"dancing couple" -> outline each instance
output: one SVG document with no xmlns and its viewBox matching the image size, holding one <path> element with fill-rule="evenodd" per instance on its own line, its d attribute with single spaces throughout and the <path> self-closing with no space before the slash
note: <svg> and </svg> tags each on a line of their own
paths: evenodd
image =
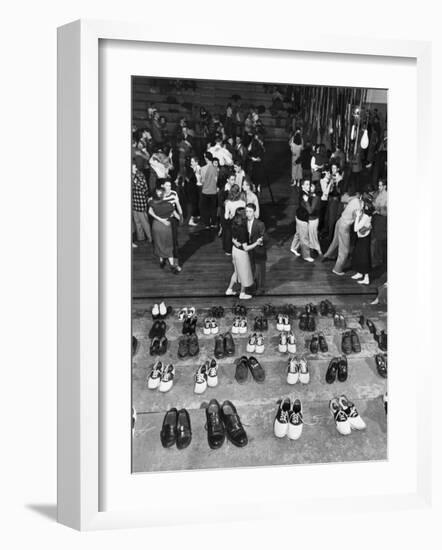
<svg viewBox="0 0 442 550">
<path fill-rule="evenodd" d="M 318 228 L 321 200 L 316 191 L 316 185 L 308 179 L 302 181 L 298 207 L 296 211 L 296 231 L 290 248 L 291 252 L 297 256 L 301 256 L 306 262 L 313 262 L 314 260 L 311 255 L 311 250 L 317 250 L 318 256 L 322 256 L 322 253 L 318 237 Z"/>
<path fill-rule="evenodd" d="M 266 263 L 267 255 L 266 248 L 267 240 L 264 223 L 256 218 L 256 205 L 253 203 L 248 203 L 245 208 L 241 207 L 237 208 L 231 224 L 232 244 L 232 253 L 233 273 L 228 287 L 225 294 L 229 296 L 236 295 L 233 289 L 234 285 L 238 283 L 240 287 L 239 299 L 251 299 L 252 295 L 249 293 L 249 289 L 255 284 L 257 294 L 264 294 Z"/>
</svg>

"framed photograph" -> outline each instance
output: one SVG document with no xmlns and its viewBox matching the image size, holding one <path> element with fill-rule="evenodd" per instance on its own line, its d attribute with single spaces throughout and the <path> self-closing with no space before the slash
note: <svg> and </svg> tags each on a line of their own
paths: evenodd
<svg viewBox="0 0 442 550">
<path fill-rule="evenodd" d="M 427 89 L 430 45 L 424 43 L 333 38 L 310 41 L 301 36 L 264 45 L 245 35 L 235 43 L 197 38 L 191 43 L 178 31 L 168 43 L 152 30 L 130 24 L 78 21 L 59 29 L 59 316 L 58 505 L 60 522 L 82 530 L 211 520 L 214 510 L 201 510 L 200 500 L 203 487 L 216 496 L 219 520 L 272 516 L 275 502 L 295 502 L 307 513 L 351 499 L 361 509 L 425 506 L 430 497 L 431 473 L 426 463 L 430 440 L 422 405 L 422 389 L 428 382 L 429 370 L 416 377 L 413 356 L 424 354 L 425 338 L 401 345 L 410 328 L 401 311 L 404 292 L 417 298 L 407 305 L 408 315 L 424 314 L 429 301 L 429 259 L 424 246 L 425 206 L 416 211 L 413 181 L 428 171 L 425 143 L 430 105 Z M 405 212 L 412 213 L 418 230 L 403 238 Z M 403 259 L 411 248 L 417 257 L 404 280 Z M 406 164 L 400 161 L 404 150 L 410 151 Z"/>
</svg>

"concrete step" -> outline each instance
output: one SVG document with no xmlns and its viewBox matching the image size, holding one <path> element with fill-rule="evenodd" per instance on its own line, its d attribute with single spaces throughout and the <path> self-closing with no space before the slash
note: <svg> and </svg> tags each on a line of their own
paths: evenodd
<svg viewBox="0 0 442 550">
<path fill-rule="evenodd" d="M 383 406 L 382 397 L 372 399 L 354 400 L 359 412 L 368 427 L 363 431 L 354 431 L 348 436 L 343 436 L 338 433 L 328 408 L 328 401 L 320 401 L 311 403 L 303 402 L 304 424 L 302 436 L 298 441 L 276 438 L 273 433 L 273 423 L 277 408 L 277 403 L 242 405 L 236 408 L 250 440 L 245 448 L 237 448 L 227 440 L 220 449 L 212 450 L 208 447 L 204 406 L 189 411 L 192 429 L 192 442 L 188 448 L 180 451 L 175 447 L 168 449 L 163 448 L 160 441 L 160 432 L 165 412 L 138 414 L 133 439 L 133 472 L 163 471 L 299 464 L 383 460 L 387 460 L 387 421 Z"/>
</svg>

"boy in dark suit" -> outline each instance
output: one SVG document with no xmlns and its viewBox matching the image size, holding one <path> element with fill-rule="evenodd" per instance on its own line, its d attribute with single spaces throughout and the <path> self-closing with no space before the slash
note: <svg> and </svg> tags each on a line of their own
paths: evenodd
<svg viewBox="0 0 442 550">
<path fill-rule="evenodd" d="M 267 236 L 265 232 L 265 228 L 264 223 L 255 217 L 256 207 L 254 203 L 248 203 L 246 206 L 246 212 L 248 236 L 248 242 L 250 246 L 258 242 L 258 244 L 249 250 L 249 254 L 256 287 L 257 294 L 264 294 L 266 269 L 267 252 L 266 248 L 267 244 Z"/>
</svg>

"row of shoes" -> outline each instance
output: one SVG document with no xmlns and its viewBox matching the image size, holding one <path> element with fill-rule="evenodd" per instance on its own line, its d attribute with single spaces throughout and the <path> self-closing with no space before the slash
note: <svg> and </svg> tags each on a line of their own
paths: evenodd
<svg viewBox="0 0 442 550">
<path fill-rule="evenodd" d="M 189 357 L 193 357 L 197 355 L 200 351 L 199 346 L 198 336 L 194 333 L 189 335 L 184 335 L 179 338 L 178 345 L 178 357 L 182 359 Z"/>
<path fill-rule="evenodd" d="M 376 327 L 372 321 L 368 319 L 367 319 L 366 323 L 368 328 L 374 339 L 378 344 L 380 350 L 384 352 L 388 351 L 387 350 L 387 334 L 383 329 L 379 334 Z"/>
<path fill-rule="evenodd" d="M 233 321 L 232 328 L 232 333 L 235 334 L 246 334 L 248 325 L 246 317 L 242 316 L 236 316 Z"/>
<path fill-rule="evenodd" d="M 229 356 L 233 356 L 235 352 L 235 345 L 231 331 L 223 334 L 219 334 L 215 336 L 215 344 L 214 355 L 216 359 L 220 359 Z"/>
<path fill-rule="evenodd" d="M 359 414 L 353 402 L 352 402 L 344 395 L 330 399 L 329 407 L 335 423 L 337 431 L 342 435 L 350 435 L 352 430 L 363 430 L 366 428 L 366 424 Z"/>
<path fill-rule="evenodd" d="M 209 317 L 204 320 L 203 327 L 203 332 L 205 335 L 218 334 L 219 330 L 219 326 L 218 323 L 215 318 L 211 317 L 212 318 Z"/>
<path fill-rule="evenodd" d="M 241 317 L 246 317 L 247 315 L 247 309 L 244 305 L 240 304 L 234 304 L 232 308 L 232 312 L 234 316 Z"/>
<path fill-rule="evenodd" d="M 254 320 L 254 331 L 260 332 L 269 330 L 268 329 L 268 319 L 262 316 L 256 316 Z"/>
<path fill-rule="evenodd" d="M 297 440 L 302 436 L 303 422 L 303 417 L 301 401 L 299 399 L 295 399 L 292 404 L 290 397 L 287 397 L 280 402 L 274 422 L 274 435 L 279 438 L 287 437 L 291 440 Z"/>
<path fill-rule="evenodd" d="M 310 375 L 307 362 L 304 358 L 300 357 L 292 357 L 288 359 L 287 374 L 287 383 L 290 385 L 294 385 L 299 382 L 302 384 L 308 384 L 310 381 Z"/>
<path fill-rule="evenodd" d="M 197 322 L 197 318 L 195 314 L 194 316 L 190 317 L 184 319 L 182 329 L 182 334 L 184 335 L 188 335 L 195 334 L 196 330 Z"/>
<path fill-rule="evenodd" d="M 264 353 L 265 349 L 264 338 L 262 334 L 253 333 L 249 337 L 246 349 L 248 353 L 255 353 L 260 354 Z"/>
<path fill-rule="evenodd" d="M 340 313 L 336 313 L 333 315 L 333 319 L 335 328 L 342 330 L 345 330 L 347 327 L 346 321 L 344 315 Z"/>
<path fill-rule="evenodd" d="M 336 309 L 332 302 L 327 299 L 320 302 L 319 307 L 319 311 L 321 316 L 326 316 L 330 315 L 334 316 L 336 312 Z"/>
<path fill-rule="evenodd" d="M 190 445 L 192 439 L 192 435 L 190 417 L 188 411 L 185 409 L 176 410 L 178 409 L 174 407 L 167 411 L 164 418 L 160 434 L 160 438 L 163 448 L 170 448 L 176 445 L 177 449 L 181 450 L 184 449 Z"/>
<path fill-rule="evenodd" d="M 195 307 L 191 306 L 192 307 L 184 307 L 180 310 L 178 314 L 178 318 L 180 321 L 184 321 L 186 319 L 191 318 L 196 315 L 196 311 Z"/>
<path fill-rule="evenodd" d="M 247 445 L 248 441 L 247 434 L 243 426 L 240 418 L 235 407 L 232 402 L 227 400 L 223 402 L 222 407 L 216 399 L 212 399 L 209 403 L 206 409 L 206 421 L 208 436 L 208 444 L 211 449 L 219 449 L 223 444 L 226 438 L 233 444 L 238 447 L 243 447 Z"/>
<path fill-rule="evenodd" d="M 333 357 L 331 360 L 327 369 L 325 379 L 328 384 L 332 384 L 337 380 L 341 382 L 345 382 L 348 377 L 348 362 L 346 356 L 341 356 L 339 357 Z"/>
<path fill-rule="evenodd" d="M 172 307 L 170 306 L 166 306 L 164 302 L 159 303 L 161 304 L 154 304 L 151 311 L 152 317 L 154 320 L 159 319 L 163 319 L 167 317 L 172 311 Z"/>
<path fill-rule="evenodd" d="M 158 389 L 160 392 L 165 393 L 171 390 L 173 386 L 175 375 L 175 367 L 171 364 L 165 365 L 161 361 L 157 361 L 153 366 L 149 375 L 147 379 L 147 385 L 148 389 L 153 390 Z"/>
<path fill-rule="evenodd" d="M 278 314 L 276 318 L 276 327 L 278 331 L 282 332 L 287 331 L 285 332 L 290 332 L 291 330 L 290 319 L 288 315 L 280 314 Z"/>
<path fill-rule="evenodd" d="M 375 360 L 378 374 L 383 378 L 387 378 L 387 355 L 385 354 L 376 354 L 375 356 Z"/>
<path fill-rule="evenodd" d="M 263 383 L 265 380 L 265 371 L 264 369 L 256 358 L 252 356 L 250 357 L 243 356 L 236 360 L 235 379 L 239 384 L 243 384 L 248 381 L 249 370 L 253 379 L 258 383 Z"/>
<path fill-rule="evenodd" d="M 167 352 L 168 346 L 168 341 L 167 337 L 164 335 L 160 337 L 156 336 L 152 339 L 150 347 L 150 354 L 151 356 L 158 355 L 163 355 Z"/>
<path fill-rule="evenodd" d="M 218 386 L 218 364 L 215 358 L 210 360 L 206 360 L 197 370 L 194 377 L 195 382 L 194 389 L 194 393 L 201 394 L 205 392 L 208 386 L 212 388 Z"/>
<path fill-rule="evenodd" d="M 281 332 L 280 335 L 278 347 L 278 351 L 281 353 L 289 353 L 293 354 L 297 352 L 296 342 L 294 334 L 290 331 L 289 333 L 285 332 Z"/>
<path fill-rule="evenodd" d="M 317 354 L 320 350 L 323 354 L 324 353 L 328 352 L 328 345 L 324 335 L 322 332 L 318 332 L 320 333 L 314 334 L 312 335 L 309 346 L 310 352 L 313 354 Z"/>
<path fill-rule="evenodd" d="M 351 329 L 353 330 L 342 332 L 341 345 L 341 349 L 344 354 L 348 355 L 352 353 L 361 353 L 361 346 L 358 335 L 355 329 Z"/>
</svg>

